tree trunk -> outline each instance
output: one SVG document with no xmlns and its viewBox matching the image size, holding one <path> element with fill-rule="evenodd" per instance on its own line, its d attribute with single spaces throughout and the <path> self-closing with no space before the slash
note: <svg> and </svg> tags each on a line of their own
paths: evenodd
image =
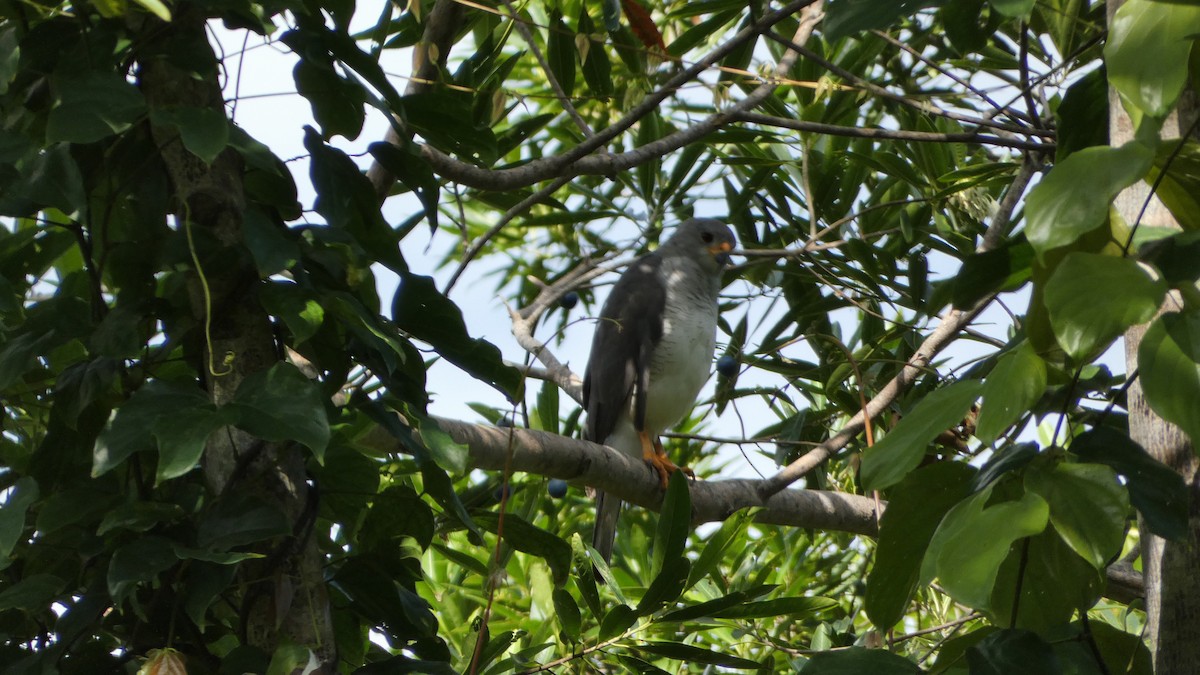
<svg viewBox="0 0 1200 675">
<path fill-rule="evenodd" d="M 1131 437 L 1157 459 L 1181 474 L 1189 488 L 1189 532 L 1186 538 L 1170 542 L 1153 535 L 1144 527 L 1140 527 L 1145 581 L 1147 624 L 1145 635 L 1150 644 L 1156 675 L 1193 675 L 1200 660 L 1200 465 L 1187 434 L 1154 413 L 1146 403 L 1140 382 L 1135 379 L 1128 390 L 1127 399 Z M 1119 194 L 1115 205 L 1118 213 L 1131 226 L 1140 221 L 1141 226 L 1161 226 L 1179 228 L 1178 222 L 1158 199 L 1150 197 L 1150 185 L 1139 182 Z M 1179 105 L 1163 125 L 1161 138 L 1178 139 L 1198 114 L 1193 92 L 1185 92 Z M 1115 91 L 1110 88 L 1110 144 L 1119 146 L 1133 139 L 1135 130 Z M 1125 335 L 1127 373 L 1136 373 L 1138 366 L 1137 352 L 1147 325 L 1132 327 Z M 1177 294 L 1170 294 L 1160 312 L 1180 311 L 1181 301 Z M 1123 1 L 1110 0 L 1108 7 L 1109 23 Z"/>
<path fill-rule="evenodd" d="M 317 538 L 311 531 L 315 520 L 315 492 L 307 482 L 304 453 L 294 444 L 266 443 L 232 427 L 212 434 L 202 461 L 206 481 L 216 500 L 244 494 L 271 503 L 294 524 L 292 536 L 265 544 L 260 551 L 266 557 L 239 565 L 242 641 L 270 654 L 283 643 L 312 649 L 328 673 L 336 670 L 336 648 Z M 189 285 L 193 314 L 199 327 L 209 318 L 199 370 L 214 403 L 228 402 L 245 376 L 268 368 L 282 358 L 267 315 L 258 299 L 259 276 L 244 246 L 242 226 L 245 207 L 242 157 L 228 147 L 209 165 L 185 149 L 174 127 L 153 127 L 153 133 L 171 180 L 171 198 L 178 228 L 193 228 L 188 239 L 208 241 L 210 254 L 200 259 L 223 262 L 209 265 L 203 281 L 195 270 Z M 139 53 L 139 82 L 151 108 L 205 107 L 225 115 L 217 59 L 205 35 L 205 16 L 193 6 L 180 4 L 170 24 L 147 18 L 140 31 L 146 40 Z M 189 52 L 185 70 L 178 65 L 179 45 L 208 49 L 203 53 Z"/>
</svg>

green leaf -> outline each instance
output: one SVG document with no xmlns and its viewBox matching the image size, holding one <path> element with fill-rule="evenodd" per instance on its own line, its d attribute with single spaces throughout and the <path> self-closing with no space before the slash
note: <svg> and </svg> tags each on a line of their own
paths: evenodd
<svg viewBox="0 0 1200 675">
<path fill-rule="evenodd" d="M 83 179 L 78 165 L 71 154 L 70 145 L 63 143 L 52 146 L 36 155 L 23 170 L 21 177 L 0 194 L 0 214 L 20 217 L 29 216 L 41 208 L 47 206 L 56 208 L 69 216 L 82 218 L 86 212 L 87 202 L 83 186 Z"/>
<path fill-rule="evenodd" d="M 212 509 L 202 516 L 197 529 L 196 543 L 199 548 L 216 551 L 225 551 L 232 548 L 290 534 L 292 529 L 286 515 L 276 506 L 257 496 L 241 493 L 226 493 L 214 504 Z"/>
<path fill-rule="evenodd" d="M 1147 182 L 1156 186 L 1155 195 L 1164 203 L 1181 226 L 1188 231 L 1200 230 L 1200 142 L 1189 138 L 1161 144 L 1156 153 L 1153 165 L 1146 178 Z M 1159 177 L 1165 168 L 1167 175 Z"/>
<path fill-rule="evenodd" d="M 293 345 L 300 345 L 315 335 L 323 323 L 325 314 L 323 309 L 312 293 L 294 283 L 279 281 L 270 281 L 259 288 L 259 295 L 263 308 L 269 313 L 284 320 L 293 337 Z"/>
<path fill-rule="evenodd" d="M 591 36 L 599 34 L 597 28 L 588 14 L 586 5 L 581 5 L 578 20 L 578 34 L 576 40 L 587 40 L 586 52 L 581 51 L 580 56 L 584 80 L 592 95 L 603 98 L 612 95 L 614 89 L 611 73 L 611 63 L 603 39 L 596 40 Z"/>
<path fill-rule="evenodd" d="M 307 670 L 307 666 L 316 663 L 315 656 L 308 648 L 293 644 L 286 644 L 275 648 L 265 675 L 288 675 L 298 671 Z"/>
<path fill-rule="evenodd" d="M 940 17 L 945 33 L 951 44 L 962 56 L 982 50 L 986 45 L 993 32 L 982 19 L 985 9 L 986 0 L 960 0 L 944 4 L 940 10 Z"/>
<path fill-rule="evenodd" d="M 102 536 L 114 530 L 126 530 L 134 532 L 145 532 L 164 522 L 173 522 L 183 517 L 184 511 L 178 504 L 137 501 L 124 504 L 108 511 L 98 526 L 96 534 Z"/>
<path fill-rule="evenodd" d="M 343 152 L 326 144 L 311 127 L 305 127 L 304 146 L 311 156 L 310 176 L 317 195 L 314 208 L 331 226 L 345 230 L 377 261 L 397 273 L 406 273 L 407 266 L 399 249 L 397 238 L 382 216 L 378 199 L 370 182 L 353 161 Z"/>
<path fill-rule="evenodd" d="M 764 665 L 758 662 L 686 644 L 660 641 L 648 641 L 637 646 L 637 650 L 658 656 L 678 660 L 687 663 L 703 664 L 740 669 L 761 669 Z"/>
<path fill-rule="evenodd" d="M 23 476 L 14 484 L 0 509 L 0 569 L 7 568 L 13 560 L 9 557 L 25 529 L 27 509 L 39 499 L 39 489 L 36 480 L 29 476 Z"/>
<path fill-rule="evenodd" d="M 423 550 L 429 547 L 434 537 L 435 525 L 433 512 L 414 490 L 406 485 L 394 484 L 375 497 L 374 503 L 366 515 L 358 535 L 358 540 L 364 551 L 383 553 L 398 548 L 401 537 L 412 537 Z"/>
<path fill-rule="evenodd" d="M 873 29 L 882 29 L 890 26 L 902 17 L 914 15 L 918 10 L 940 4 L 939 0 L 834 0 L 827 5 L 824 23 L 825 39 L 832 41 Z"/>
<path fill-rule="evenodd" d="M 1149 321 L 1156 313 L 1167 290 L 1161 279 L 1152 278 L 1138 263 L 1130 259 L 1076 251 L 1066 256 L 1046 283 L 1044 299 L 1057 340 L 1067 353 L 1077 360 L 1086 360 L 1104 349 L 1128 327 Z"/>
<path fill-rule="evenodd" d="M 169 10 L 165 4 L 160 0 L 131 0 L 136 4 L 142 7 L 160 19 L 165 22 L 171 21 L 171 15 Z"/>
<path fill-rule="evenodd" d="M 553 434 L 559 434 L 559 388 L 553 381 L 545 380 L 538 394 L 536 410 L 540 429 Z"/>
<path fill-rule="evenodd" d="M 310 102 L 314 119 L 321 126 L 323 138 L 328 139 L 340 134 L 350 141 L 357 138 L 362 129 L 365 117 L 364 107 L 366 98 L 362 85 L 341 76 L 334 69 L 332 61 L 326 54 L 323 59 L 314 54 L 312 58 L 301 58 L 294 67 L 293 74 L 298 93 Z"/>
<path fill-rule="evenodd" d="M 1030 192 L 1026 200 L 1026 235 L 1040 260 L 1051 250 L 1071 244 L 1085 234 L 1103 225 L 1108 217 L 1110 204 L 1119 192 L 1145 176 L 1153 162 L 1154 151 L 1134 141 L 1120 147 L 1091 147 L 1080 150 L 1056 165 Z"/>
<path fill-rule="evenodd" d="M 576 53 L 574 43 L 574 35 L 563 20 L 561 12 L 556 9 L 551 12 L 549 19 L 548 34 L 546 41 L 547 49 L 546 57 L 552 74 L 568 97 L 572 95 L 575 83 L 576 65 Z"/>
<path fill-rule="evenodd" d="M 699 555 L 692 567 L 686 587 L 690 588 L 700 581 L 704 576 L 715 570 L 727 551 L 739 538 L 745 525 L 753 520 L 754 509 L 742 509 L 724 520 L 716 531 L 703 541 Z"/>
<path fill-rule="evenodd" d="M 881 630 L 890 629 L 901 620 L 916 590 L 920 577 L 921 563 L 929 543 L 944 515 L 969 494 L 970 479 L 975 470 L 966 464 L 954 462 L 939 462 L 912 472 L 889 492 L 887 507 L 880 521 L 879 536 L 874 562 L 867 580 L 865 596 L 865 609 L 872 622 Z"/>
<path fill-rule="evenodd" d="M 184 594 L 182 603 L 184 611 L 202 632 L 207 624 L 208 609 L 217 598 L 233 583 L 237 570 L 236 566 L 202 562 L 195 562 L 187 565 L 186 576 L 183 584 Z"/>
<path fill-rule="evenodd" d="M 175 553 L 172 542 L 163 537 L 150 535 L 136 539 L 116 550 L 113 554 L 108 568 L 107 579 L 108 591 L 117 605 L 121 604 L 127 596 L 135 591 L 138 585 L 151 583 L 164 571 L 170 568 L 179 560 Z"/>
<path fill-rule="evenodd" d="M 632 608 L 624 604 L 617 604 L 602 619 L 598 633 L 599 640 L 606 640 L 621 634 L 630 628 L 637 619 L 637 615 Z"/>
<path fill-rule="evenodd" d="M 1051 469 L 1036 466 L 1025 474 L 1026 489 L 1041 496 L 1049 506 L 1051 523 L 1073 550 L 1099 570 L 1104 569 L 1112 558 L 1119 553 L 1125 538 L 1125 523 L 1129 508 L 1127 493 L 1111 469 L 1099 464 L 1059 463 Z"/>
<path fill-rule="evenodd" d="M 46 142 L 92 143 L 128 129 L 146 113 L 145 99 L 137 87 L 115 72 L 90 71 L 82 73 L 55 74 L 51 80 L 56 99 L 47 119 Z"/>
<path fill-rule="evenodd" d="M 17 74 L 21 55 L 19 43 L 19 34 L 17 25 L 10 25 L 0 32 L 0 95 L 6 94 L 10 84 Z"/>
<path fill-rule="evenodd" d="M 774 586 L 760 586 L 755 588 L 732 592 L 724 596 L 698 604 L 684 607 L 670 612 L 656 618 L 655 623 L 668 622 L 681 622 L 710 617 L 715 617 L 719 612 L 740 606 L 771 591 Z"/>
<path fill-rule="evenodd" d="M 714 610 L 711 616 L 722 619 L 747 619 L 786 616 L 795 617 L 802 615 L 815 614 L 833 609 L 839 606 L 838 601 L 830 598 L 815 596 L 806 596 L 802 597 L 784 597 L 755 602 L 746 602 L 726 608 Z"/>
<path fill-rule="evenodd" d="M 276 442 L 295 439 L 312 450 L 318 461 L 322 461 L 330 436 L 324 397 L 318 385 L 306 377 L 294 366 L 280 361 L 267 370 L 251 374 L 239 386 L 232 400 L 226 407 L 237 412 L 238 426 L 265 440 Z"/>
<path fill-rule="evenodd" d="M 1032 631 L 1016 629 L 1002 629 L 988 635 L 966 653 L 971 675 L 1007 675 L 1018 672 L 1024 675 L 1060 675 L 1061 670 L 1050 645 Z"/>
<path fill-rule="evenodd" d="M 985 380 L 975 435 L 985 444 L 990 443 L 1002 434 L 1039 400 L 1045 391 L 1047 379 L 1046 364 L 1037 354 L 1030 343 L 1026 340 L 999 360 Z"/>
<path fill-rule="evenodd" d="M 1187 81 L 1189 55 L 1196 34 L 1200 32 L 1200 6 L 1139 0 L 1129 0 L 1118 9 L 1111 19 L 1104 54 L 1110 84 L 1119 94 L 1136 123 L 1142 113 L 1155 118 L 1165 117 L 1174 106 Z"/>
<path fill-rule="evenodd" d="M 667 561 L 651 582 L 635 609 L 636 613 L 640 616 L 651 614 L 666 605 L 673 604 L 683 592 L 690 569 L 690 561 L 682 557 L 677 557 Z"/>
<path fill-rule="evenodd" d="M 1182 313 L 1168 313 L 1159 317 L 1150 325 L 1138 349 L 1138 367 L 1146 401 L 1156 413 L 1183 429 L 1196 442 L 1200 437 L 1200 310 L 1192 310 Z"/>
<path fill-rule="evenodd" d="M 185 148 L 208 165 L 229 145 L 229 122 L 221 111 L 209 108 L 191 107 L 173 107 L 171 108 L 153 108 L 150 113 L 152 123 L 158 126 L 169 126 L 177 129 Z"/>
<path fill-rule="evenodd" d="M 982 490 L 993 484 L 1006 474 L 1023 468 L 1040 454 L 1040 447 L 1035 443 L 1030 442 L 1003 446 L 997 449 L 970 482 L 969 491 L 974 492 Z"/>
<path fill-rule="evenodd" d="M 392 143 L 377 142 L 368 146 L 368 152 L 402 184 L 414 193 L 422 203 L 431 231 L 435 231 L 438 223 L 438 202 L 440 195 L 440 186 L 438 180 L 427 163 L 420 156 L 419 149 L 412 143 L 405 141 L 401 148 Z"/>
<path fill-rule="evenodd" d="M 973 608 L 987 608 L 997 573 L 1014 541 L 1042 532 L 1048 523 L 1049 509 L 1045 501 L 1036 494 L 1026 493 L 1020 499 L 986 506 L 992 491 L 990 487 L 953 507 L 943 519 L 931 541 L 923 563 L 921 576 L 926 582 L 936 576 L 947 593 L 956 600 Z"/>
<path fill-rule="evenodd" d="M 858 647 L 851 647 L 840 650 L 815 653 L 800 671 L 798 675 L 863 675 L 867 673 L 874 675 L 915 675 L 923 672 L 917 665 L 898 655 L 884 650 Z"/>
<path fill-rule="evenodd" d="M 1109 145 L 1109 109 L 1107 71 L 1102 67 L 1089 72 L 1069 87 L 1055 111 L 1058 133 L 1057 144 L 1057 156 L 1059 162 L 1077 151 L 1087 147 Z"/>
<path fill-rule="evenodd" d="M 1000 568 L 991 594 L 990 617 L 995 624 L 1028 629 L 1048 634 L 1061 629 L 1077 611 L 1092 607 L 1099 598 L 1105 583 L 1104 575 L 1072 550 L 1053 526 L 1048 526 L 1046 530 L 1013 546 Z M 1011 616 L 1015 608 L 1018 616 Z"/>
<path fill-rule="evenodd" d="M 990 0 L 990 3 L 993 8 L 1006 17 L 1028 17 L 1036 3 L 1036 0 Z"/>
<path fill-rule="evenodd" d="M 1070 448 L 1082 461 L 1105 464 L 1124 477 L 1129 493 L 1129 501 L 1142 514 L 1147 528 L 1156 535 L 1169 539 L 1180 539 L 1188 533 L 1188 491 L 1182 475 L 1152 457 L 1125 433 L 1099 426 L 1082 434 L 1072 441 Z"/>
<path fill-rule="evenodd" d="M 687 483 L 688 479 L 680 470 L 670 475 L 668 488 L 664 500 L 655 534 L 652 556 L 651 573 L 657 575 L 668 564 L 682 557 L 691 528 L 691 501 Z"/>
<path fill-rule="evenodd" d="M 153 380 L 143 385 L 116 413 L 109 425 L 99 436 L 93 454 L 92 476 L 97 477 L 120 465 L 135 452 L 152 449 L 151 438 L 156 439 L 160 454 L 160 479 L 167 473 L 177 474 L 185 466 L 189 469 L 201 455 L 207 434 L 228 421 L 226 414 L 218 411 L 202 390 L 195 386 L 183 385 L 161 380 Z M 182 418 L 187 424 L 178 423 Z"/>
<path fill-rule="evenodd" d="M 473 162 L 488 163 L 495 161 L 498 151 L 497 140 L 490 128 L 478 126 L 472 115 L 472 99 L 470 94 L 440 89 L 429 89 L 421 93 L 403 96 L 403 114 L 411 129 L 426 139 L 428 143 L 440 149 L 458 154 Z"/>
<path fill-rule="evenodd" d="M 578 605 L 568 591 L 564 588 L 555 588 L 552 594 L 553 604 L 556 617 L 563 632 L 571 639 L 577 639 L 580 634 L 582 620 Z"/>
<path fill-rule="evenodd" d="M 420 439 L 429 452 L 430 458 L 440 467 L 446 471 L 461 474 L 467 473 L 469 466 L 469 447 L 453 440 L 451 436 L 441 429 L 436 420 L 432 418 L 419 417 Z"/>
<path fill-rule="evenodd" d="M 978 397 L 984 383 L 976 380 L 963 380 L 937 389 L 919 402 L 897 425 L 890 433 L 863 453 L 861 471 L 863 486 L 870 490 L 881 490 L 899 482 L 913 469 L 918 466 L 928 446 L 939 434 L 957 425 Z"/>
<path fill-rule="evenodd" d="M 499 348 L 489 342 L 469 336 L 461 311 L 458 306 L 436 289 L 432 277 L 404 273 L 393 299 L 392 316 L 397 326 L 414 338 L 431 344 L 440 355 L 478 379 L 494 387 L 513 401 L 518 400 L 523 378 L 518 370 L 504 364 Z"/>
<path fill-rule="evenodd" d="M 1140 245 L 1138 253 L 1141 260 L 1155 266 L 1169 286 L 1183 288 L 1200 280 L 1200 231 L 1175 232 L 1175 233 Z"/>
<path fill-rule="evenodd" d="M 212 433 L 230 424 L 234 416 L 227 410 L 218 410 L 209 403 L 172 412 L 158 417 L 153 427 L 153 434 L 158 443 L 159 457 L 156 473 L 156 484 L 184 475 L 197 466 L 205 448 L 207 440 Z"/>
<path fill-rule="evenodd" d="M 57 595 L 65 589 L 66 583 L 62 578 L 48 574 L 34 574 L 24 578 L 0 592 L 0 611 L 5 611 L 11 609 L 22 609 L 31 613 L 40 614 L 45 611 Z"/>
<path fill-rule="evenodd" d="M 556 587 L 562 587 L 569 577 L 572 559 L 571 547 L 567 542 L 555 535 L 530 523 L 516 514 L 506 513 L 504 518 L 503 533 L 504 541 L 519 551 L 543 558 L 550 567 Z M 499 526 L 498 515 L 492 512 L 474 514 L 474 521 L 491 532 L 496 533 Z"/>
<path fill-rule="evenodd" d="M 1150 651 L 1139 635 L 1129 633 L 1102 621 L 1088 623 L 1092 639 L 1098 648 L 1104 661 L 1112 673 L 1120 672 L 1124 675 L 1153 675 L 1152 661 Z"/>
<path fill-rule="evenodd" d="M 109 510 L 120 497 L 113 491 L 99 489 L 96 485 L 83 485 L 68 488 L 49 494 L 38 510 L 35 526 L 40 535 L 51 534 L 63 528 L 82 523 L 92 524 L 103 513 Z"/>
</svg>

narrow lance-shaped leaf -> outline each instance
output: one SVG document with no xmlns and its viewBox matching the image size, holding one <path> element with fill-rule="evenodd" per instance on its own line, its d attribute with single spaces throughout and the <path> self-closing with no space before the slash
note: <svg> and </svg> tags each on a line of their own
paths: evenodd
<svg viewBox="0 0 1200 675">
<path fill-rule="evenodd" d="M 574 41 L 574 35 L 569 29 L 564 21 L 560 11 L 554 10 L 551 14 L 548 28 L 547 47 L 547 58 L 551 74 L 562 88 L 566 96 L 571 96 L 574 90 L 576 69 L 576 53 Z"/>
</svg>

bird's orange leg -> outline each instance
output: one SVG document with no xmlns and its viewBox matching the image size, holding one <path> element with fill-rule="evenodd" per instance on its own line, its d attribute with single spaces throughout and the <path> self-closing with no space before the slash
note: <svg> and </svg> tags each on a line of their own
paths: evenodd
<svg viewBox="0 0 1200 675">
<path fill-rule="evenodd" d="M 676 470 L 682 471 L 686 476 L 694 478 L 694 473 L 690 468 L 677 466 L 666 455 L 660 440 L 656 438 L 652 441 L 646 432 L 639 432 L 639 437 L 642 443 L 643 459 L 658 473 L 661 487 L 665 490 L 668 485 L 669 476 Z"/>
</svg>

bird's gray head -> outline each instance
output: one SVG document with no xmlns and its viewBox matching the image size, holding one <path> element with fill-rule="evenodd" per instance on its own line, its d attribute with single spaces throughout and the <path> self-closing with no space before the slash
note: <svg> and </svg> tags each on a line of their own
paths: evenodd
<svg viewBox="0 0 1200 675">
<path fill-rule="evenodd" d="M 724 223 L 714 219 L 692 218 L 679 225 L 674 233 L 659 250 L 661 255 L 680 255 L 690 257 L 698 261 L 704 269 L 717 273 L 726 265 L 730 263 L 730 252 L 736 245 L 736 239 L 730 227 Z"/>
</svg>

